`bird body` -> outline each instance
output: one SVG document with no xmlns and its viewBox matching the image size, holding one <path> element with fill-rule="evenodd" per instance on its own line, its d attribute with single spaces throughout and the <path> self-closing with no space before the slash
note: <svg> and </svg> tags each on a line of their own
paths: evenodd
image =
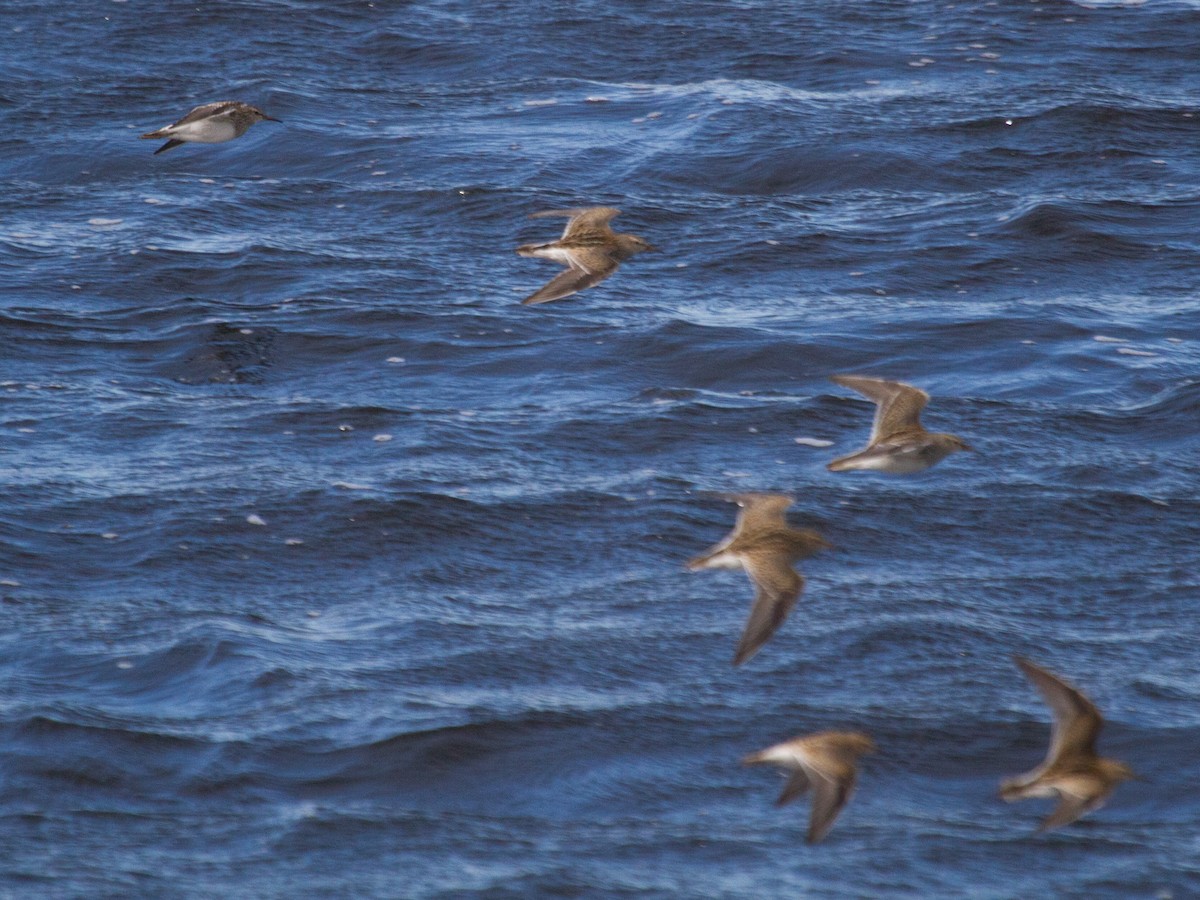
<svg viewBox="0 0 1200 900">
<path fill-rule="evenodd" d="M 167 142 L 155 151 L 155 155 L 187 142 L 210 143 L 222 143 L 241 136 L 257 121 L 281 121 L 267 115 L 254 106 L 238 101 L 219 101 L 198 106 L 176 122 L 152 132 L 141 135 L 142 139 L 168 138 Z"/>
<path fill-rule="evenodd" d="M 1003 780 L 999 795 L 1008 802 L 1031 797 L 1057 797 L 1060 803 L 1038 829 L 1043 831 L 1069 824 L 1085 814 L 1102 806 L 1119 782 L 1135 777 L 1131 769 L 1122 762 L 1098 756 L 1095 751 L 1095 742 L 1103 724 L 1103 719 L 1096 707 L 1079 691 L 1052 673 L 1019 656 L 1014 661 L 1039 690 L 1054 714 L 1050 747 L 1045 759 L 1038 767 L 1023 775 Z"/>
<path fill-rule="evenodd" d="M 534 213 L 530 217 L 568 216 L 569 220 L 561 239 L 547 243 L 522 245 L 515 250 L 520 256 L 551 259 L 568 267 L 542 288 L 525 298 L 521 303 L 528 305 L 558 300 L 595 285 L 615 272 L 619 263 L 638 253 L 656 248 L 635 235 L 614 233 L 608 223 L 620 212 L 611 206 L 558 210 L 547 210 Z"/>
<path fill-rule="evenodd" d="M 745 757 L 742 763 L 748 765 L 764 763 L 775 764 L 789 771 L 789 778 L 776 802 L 776 806 L 782 806 L 800 797 L 811 788 L 813 795 L 809 826 L 806 839 L 808 843 L 817 843 L 825 837 L 842 809 L 850 799 L 856 786 L 858 756 L 875 751 L 875 746 L 868 736 L 859 732 L 827 731 L 792 739 Z"/>
<path fill-rule="evenodd" d="M 876 403 L 877 407 L 868 446 L 862 450 L 830 462 L 827 467 L 830 471 L 872 470 L 895 474 L 911 474 L 925 470 L 956 451 L 973 449 L 955 435 L 928 432 L 920 424 L 920 414 L 930 399 L 926 392 L 907 384 L 863 376 L 835 375 L 830 380 L 856 391 Z"/>
<path fill-rule="evenodd" d="M 741 494 L 732 497 L 742 508 L 732 534 L 701 556 L 687 563 L 690 570 L 713 568 L 743 568 L 756 587 L 755 600 L 734 657 L 734 665 L 739 665 L 751 658 L 773 634 L 791 612 L 804 586 L 804 578 L 792 568 L 795 563 L 830 545 L 816 531 L 790 528 L 784 513 L 792 502 L 791 498 L 774 494 Z"/>
</svg>

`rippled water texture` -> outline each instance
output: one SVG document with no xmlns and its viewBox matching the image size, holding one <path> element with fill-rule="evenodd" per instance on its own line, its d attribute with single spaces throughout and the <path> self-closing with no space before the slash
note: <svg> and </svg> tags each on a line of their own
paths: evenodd
<svg viewBox="0 0 1200 900">
<path fill-rule="evenodd" d="M 0 897 L 963 897 L 1182 898 L 1200 895 L 1200 660 L 1197 621 L 1200 214 L 1200 10 L 1195 3 L 929 2 L 532 3 L 100 2 L 74 5 L 16 0 L 0 16 L 0 614 Z M 1108 718 L 1099 748 L 1144 775 L 1075 826 L 1035 836 L 1047 802 L 1000 803 L 998 780 L 1034 767 L 1046 750 L 1050 713 L 1009 657 L 1025 654 L 1084 688 Z M 794 615 L 748 665 L 729 665 L 753 592 L 739 572 L 686 572 L 683 563 L 727 534 L 737 509 L 715 495 L 740 489 L 792 493 L 792 523 L 820 530 L 836 547 L 801 564 L 809 583 Z M 841 371 L 900 378 L 930 391 L 927 427 L 961 435 L 976 448 L 911 478 L 825 471 L 825 463 L 864 444 L 873 408 L 827 378 Z M 865 729 L 881 749 L 864 760 L 858 792 L 823 845 L 805 846 L 807 802 L 777 810 L 775 773 L 739 766 L 741 756 L 791 736 L 831 728 Z M 518 305 L 558 269 L 511 250 L 558 235 L 560 221 L 526 218 L 533 210 L 591 204 L 620 206 L 617 227 L 658 244 L 597 287 L 555 304 Z M 279 117 L 229 144 L 172 149 L 136 139 L 203 102 L 232 97 Z"/>
</svg>

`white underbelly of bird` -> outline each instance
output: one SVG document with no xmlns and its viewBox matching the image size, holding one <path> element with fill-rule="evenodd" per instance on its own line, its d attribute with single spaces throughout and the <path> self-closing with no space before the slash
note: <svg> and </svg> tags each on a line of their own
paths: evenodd
<svg viewBox="0 0 1200 900">
<path fill-rule="evenodd" d="M 186 141 L 205 143 L 222 143 L 233 139 L 239 135 L 233 123 L 227 120 L 216 120 L 208 119 L 200 121 L 172 127 L 160 130 L 163 135 Z"/>
</svg>

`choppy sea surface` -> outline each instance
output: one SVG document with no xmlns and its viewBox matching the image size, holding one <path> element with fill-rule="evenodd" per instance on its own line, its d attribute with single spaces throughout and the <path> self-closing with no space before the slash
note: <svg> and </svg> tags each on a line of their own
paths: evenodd
<svg viewBox="0 0 1200 900">
<path fill-rule="evenodd" d="M 375 2 L 13 2 L 0 25 L 0 897 L 963 897 L 1182 898 L 1200 896 L 1200 71 L 1200 5 L 1180 2 Z M 793 524 L 818 529 L 837 547 L 800 565 L 809 583 L 792 618 L 748 665 L 730 666 L 752 591 L 739 572 L 688 573 L 682 564 L 727 534 L 737 509 L 714 495 L 749 490 L 791 493 Z M 1048 802 L 1001 803 L 996 785 L 1042 760 L 1050 712 L 1011 661 L 1025 654 L 1083 688 L 1108 718 L 1099 748 L 1142 774 L 1077 825 L 1037 836 Z M 777 774 L 738 765 L 743 755 L 797 734 L 833 728 L 864 729 L 880 748 L 863 762 L 858 792 L 823 845 L 804 845 L 807 802 L 776 809 Z M 826 472 L 825 463 L 864 444 L 873 407 L 827 379 L 845 371 L 903 379 L 933 394 L 924 423 L 976 447 L 913 477 Z M 658 244 L 599 286 L 556 304 L 518 305 L 559 270 L 511 249 L 557 236 L 561 221 L 526 218 L 539 208 L 618 205 L 617 227 Z M 137 136 L 217 99 L 243 99 L 279 118 L 228 144 L 154 151 Z"/>
</svg>

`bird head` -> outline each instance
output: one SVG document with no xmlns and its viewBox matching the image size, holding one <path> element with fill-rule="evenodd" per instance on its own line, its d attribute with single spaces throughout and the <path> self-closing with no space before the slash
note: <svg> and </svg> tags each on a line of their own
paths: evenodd
<svg viewBox="0 0 1200 900">
<path fill-rule="evenodd" d="M 844 746 L 856 756 L 874 753 L 877 749 L 875 743 L 865 734 L 858 732 L 852 732 L 844 735 L 843 740 Z"/>
<path fill-rule="evenodd" d="M 1135 772 L 1126 764 L 1116 760 L 1108 759 L 1104 759 L 1100 761 L 1107 776 L 1114 782 L 1119 782 L 1127 780 L 1145 780 Z"/>
<path fill-rule="evenodd" d="M 1025 786 L 1017 778 L 1010 778 L 1002 781 L 998 791 L 998 796 L 1007 802 L 1012 802 L 1022 798 L 1023 794 L 1021 788 Z"/>
<path fill-rule="evenodd" d="M 638 236 L 627 234 L 622 234 L 617 236 L 617 240 L 620 247 L 620 252 L 625 258 L 641 252 L 650 251 L 657 251 L 658 248 Z"/>
<path fill-rule="evenodd" d="M 254 118 L 255 122 L 264 120 L 276 122 L 281 122 L 281 120 L 268 115 L 256 107 L 250 106 L 248 110 Z"/>
<path fill-rule="evenodd" d="M 948 439 L 948 444 L 952 449 L 952 451 L 974 451 L 974 448 L 962 439 L 954 435 L 945 435 Z"/>
</svg>

